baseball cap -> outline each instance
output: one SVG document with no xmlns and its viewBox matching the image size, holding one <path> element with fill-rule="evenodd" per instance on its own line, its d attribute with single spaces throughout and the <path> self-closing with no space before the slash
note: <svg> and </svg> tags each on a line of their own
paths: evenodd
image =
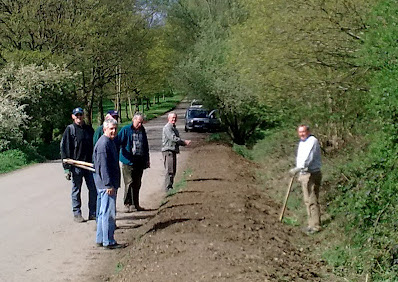
<svg viewBox="0 0 398 282">
<path fill-rule="evenodd" d="M 73 109 L 72 113 L 73 115 L 80 114 L 84 114 L 84 112 L 82 108 L 78 107 L 74 109 Z"/>
<path fill-rule="evenodd" d="M 118 111 L 114 110 L 110 110 L 106 113 L 112 116 L 112 117 L 116 117 L 114 116 L 119 117 Z"/>
</svg>

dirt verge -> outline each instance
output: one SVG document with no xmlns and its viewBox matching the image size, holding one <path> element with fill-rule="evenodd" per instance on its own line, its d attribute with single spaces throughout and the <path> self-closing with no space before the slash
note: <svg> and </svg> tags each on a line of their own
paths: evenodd
<svg viewBox="0 0 398 282">
<path fill-rule="evenodd" d="M 194 148 L 190 153 L 186 168 L 190 172 L 186 177 L 186 186 L 175 195 L 166 199 L 165 203 L 160 207 L 155 216 L 142 226 L 131 232 L 133 238 L 125 256 L 119 263 L 121 271 L 112 277 L 111 281 L 336 281 L 323 263 L 312 258 L 309 247 L 297 247 L 297 241 L 308 241 L 307 246 L 317 243 L 315 239 L 299 233 L 299 228 L 285 225 L 278 222 L 278 215 L 281 205 L 274 202 L 257 188 L 251 163 L 232 152 L 229 146 L 211 143 Z"/>
</svg>

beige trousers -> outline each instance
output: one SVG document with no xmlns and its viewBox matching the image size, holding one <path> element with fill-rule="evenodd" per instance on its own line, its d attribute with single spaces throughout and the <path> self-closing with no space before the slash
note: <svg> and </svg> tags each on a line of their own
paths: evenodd
<svg viewBox="0 0 398 282">
<path fill-rule="evenodd" d="M 321 229 L 320 211 L 319 200 L 319 193 L 322 176 L 321 172 L 316 172 L 314 173 L 308 173 L 300 174 L 298 179 L 302 186 L 304 201 L 307 210 L 308 218 L 308 227 L 312 228 L 318 231 Z"/>
</svg>

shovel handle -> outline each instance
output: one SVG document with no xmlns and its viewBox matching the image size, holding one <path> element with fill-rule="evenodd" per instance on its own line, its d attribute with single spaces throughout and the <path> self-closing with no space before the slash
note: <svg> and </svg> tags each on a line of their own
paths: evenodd
<svg viewBox="0 0 398 282">
<path fill-rule="evenodd" d="M 279 219 L 280 223 L 281 222 L 283 218 L 285 212 L 288 199 L 294 179 L 295 176 L 294 175 L 291 179 L 289 186 L 287 190 L 287 191 L 283 205 L 282 209 Z"/>
</svg>

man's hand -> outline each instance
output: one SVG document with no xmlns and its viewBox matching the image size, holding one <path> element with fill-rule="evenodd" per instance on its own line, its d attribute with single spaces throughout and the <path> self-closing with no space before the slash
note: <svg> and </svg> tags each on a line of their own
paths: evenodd
<svg viewBox="0 0 398 282">
<path fill-rule="evenodd" d="M 290 168 L 289 172 L 292 176 L 296 175 L 300 170 L 301 172 L 301 168 L 296 167 L 291 169 Z"/>
<path fill-rule="evenodd" d="M 116 193 L 116 189 L 112 188 L 108 189 L 106 189 L 106 193 L 111 196 L 115 195 Z"/>
<path fill-rule="evenodd" d="M 192 140 L 186 140 L 184 141 L 186 146 L 190 145 L 191 141 Z"/>
<path fill-rule="evenodd" d="M 70 170 L 66 169 L 65 171 L 64 169 L 64 172 L 66 180 L 70 181 L 71 179 L 71 174 Z"/>
</svg>

